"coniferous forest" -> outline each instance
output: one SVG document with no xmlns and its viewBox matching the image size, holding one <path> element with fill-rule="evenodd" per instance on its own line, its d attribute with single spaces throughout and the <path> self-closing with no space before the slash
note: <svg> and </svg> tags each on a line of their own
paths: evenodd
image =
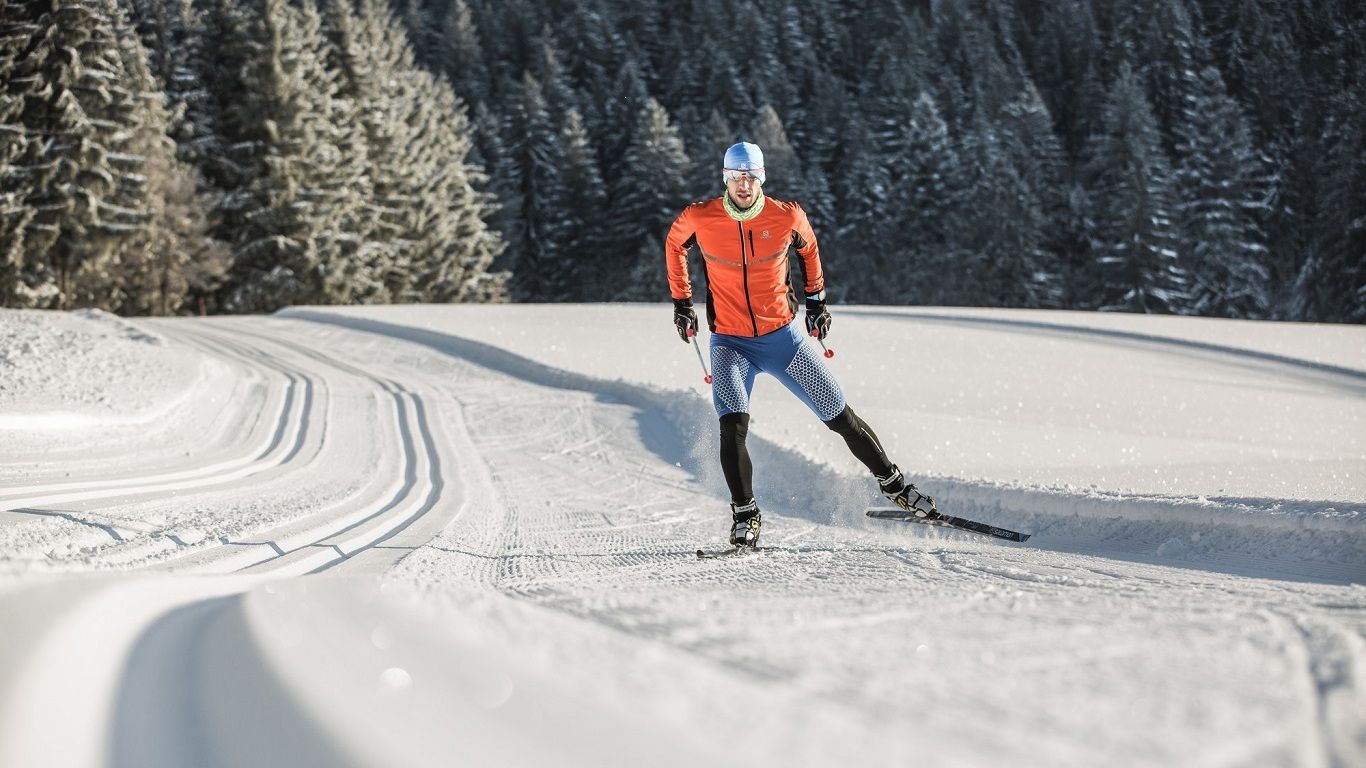
<svg viewBox="0 0 1366 768">
<path fill-rule="evenodd" d="M 721 193 L 720 160 L 726 146 L 741 139 L 761 144 L 767 160 L 766 194 L 803 203 L 820 239 L 831 297 L 840 302 L 1091 309 L 1293 320 L 1366 322 L 1366 5 L 1356 0 L 351 0 L 0 0 L 0 303 L 7 307 L 98 307 L 125 314 L 266 311 L 301 303 L 668 300 L 661 244 L 668 225 L 686 203 Z"/>
</svg>

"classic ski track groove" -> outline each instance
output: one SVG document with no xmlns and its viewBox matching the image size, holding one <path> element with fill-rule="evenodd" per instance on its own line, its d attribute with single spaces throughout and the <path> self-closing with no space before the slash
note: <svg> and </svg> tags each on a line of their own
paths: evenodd
<svg viewBox="0 0 1366 768">
<path fill-rule="evenodd" d="M 126 494 L 186 490 L 248 477 L 263 470 L 289 461 L 302 445 L 308 414 L 312 406 L 314 383 L 312 378 L 276 368 L 287 382 L 278 409 L 270 420 L 274 425 L 265 438 L 250 446 L 236 458 L 176 471 L 129 477 L 41 484 L 12 488 L 0 488 L 0 505 L 7 509 L 34 507 L 78 501 L 88 501 Z"/>
<path fill-rule="evenodd" d="M 264 424 L 264 434 L 244 449 L 238 447 L 236 457 L 174 471 L 107 479 L 53 483 L 0 490 L 0 508 L 35 514 L 57 513 L 61 516 L 106 531 L 114 541 L 163 534 L 146 526 L 87 509 L 57 510 L 30 509 L 58 504 L 85 507 L 94 502 L 125 502 L 143 496 L 158 497 L 244 481 L 253 476 L 296 460 L 307 439 L 310 416 L 318 406 L 318 401 L 326 402 L 327 390 L 315 377 L 258 359 L 229 342 L 221 343 L 216 340 L 212 346 L 196 342 L 216 355 L 237 358 L 249 366 L 265 373 L 267 383 L 273 378 L 284 381 L 276 408 L 270 414 L 260 413 L 245 432 L 249 438 Z"/>
<path fill-rule="evenodd" d="M 208 560 L 188 569 L 204 571 L 241 570 L 247 573 L 286 576 L 327 570 L 391 538 L 431 510 L 439 500 L 442 484 L 440 465 L 424 398 L 396 381 L 373 374 L 360 367 L 286 339 L 238 327 L 236 333 L 253 338 L 257 344 L 272 344 L 369 383 L 385 395 L 400 449 L 401 460 L 389 475 L 393 478 L 376 501 L 348 505 L 315 524 L 302 528 L 294 521 L 239 541 L 226 543 L 232 550 L 228 557 L 218 561 Z"/>
<path fill-rule="evenodd" d="M 195 491 L 228 483 L 244 484 L 252 476 L 302 460 L 309 464 L 322 455 L 330 425 L 327 376 L 310 372 L 268 349 L 271 344 L 368 383 L 388 405 L 391 436 L 399 445 L 401 461 L 387 466 L 388 483 L 369 501 L 340 500 L 252 535 L 223 537 L 207 546 L 186 547 L 173 530 L 164 530 L 89 510 L 32 513 L 58 516 L 103 531 L 115 546 L 103 547 L 102 560 L 111 564 L 159 554 L 148 566 L 190 572 L 223 573 L 245 569 L 252 573 L 291 575 L 327 569 L 389 539 L 436 506 L 442 481 L 425 399 L 399 384 L 297 344 L 236 327 L 230 329 L 205 324 L 183 334 L 185 340 L 220 358 L 235 359 L 284 383 L 277 412 L 269 419 L 268 446 L 254 446 L 254 456 L 236 460 L 241 466 L 234 471 L 214 473 L 223 463 L 177 472 L 173 482 L 160 475 L 126 478 L 109 486 L 74 492 L 69 490 L 60 500 L 86 502 L 117 497 L 122 504 L 141 495 L 164 499 L 169 493 Z M 309 456 L 300 456 L 311 427 L 319 436 Z M 24 498 L 25 504 L 54 503 L 56 496 Z M 317 403 L 310 394 L 316 388 L 322 393 Z M 80 489 L 97 484 L 68 483 Z M 294 397 L 297 388 L 303 388 L 304 398 Z"/>
</svg>

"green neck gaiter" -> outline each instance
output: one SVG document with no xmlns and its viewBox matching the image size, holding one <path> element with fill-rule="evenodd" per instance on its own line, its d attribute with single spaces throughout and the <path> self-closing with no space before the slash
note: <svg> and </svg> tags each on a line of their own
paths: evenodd
<svg viewBox="0 0 1366 768">
<path fill-rule="evenodd" d="M 762 189 L 760 187 L 755 201 L 748 209 L 740 210 L 731 199 L 728 192 L 723 195 L 723 202 L 725 210 L 732 219 L 742 222 L 746 222 L 758 216 L 764 207 L 765 199 Z"/>
</svg>

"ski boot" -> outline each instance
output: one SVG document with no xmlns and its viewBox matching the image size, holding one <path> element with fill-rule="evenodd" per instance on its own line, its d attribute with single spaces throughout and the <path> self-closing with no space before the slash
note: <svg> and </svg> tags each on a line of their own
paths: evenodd
<svg viewBox="0 0 1366 768">
<path fill-rule="evenodd" d="M 942 516 L 937 512 L 935 499 L 921 493 L 915 485 L 907 482 L 899 469 L 893 464 L 891 476 L 887 477 L 876 476 L 881 492 L 896 505 L 917 518 L 934 520 Z"/>
<path fill-rule="evenodd" d="M 756 502 L 752 499 L 744 504 L 731 503 L 733 522 L 729 539 L 731 545 L 738 547 L 745 546 L 756 547 L 761 529 L 761 514 Z"/>
</svg>

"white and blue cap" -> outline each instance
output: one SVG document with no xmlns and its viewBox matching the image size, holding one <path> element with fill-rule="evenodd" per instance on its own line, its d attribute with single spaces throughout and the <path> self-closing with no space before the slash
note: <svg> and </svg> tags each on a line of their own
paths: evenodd
<svg viewBox="0 0 1366 768">
<path fill-rule="evenodd" d="M 755 144 L 747 142 L 742 142 L 733 145 L 726 151 L 723 162 L 723 179 L 725 171 L 746 171 L 762 185 L 765 180 L 763 151 Z"/>
</svg>

